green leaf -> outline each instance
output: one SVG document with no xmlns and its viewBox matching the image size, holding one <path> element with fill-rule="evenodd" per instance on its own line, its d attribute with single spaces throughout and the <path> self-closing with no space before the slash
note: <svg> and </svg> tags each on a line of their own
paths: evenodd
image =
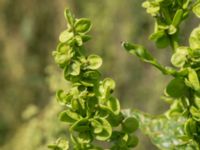
<svg viewBox="0 0 200 150">
<path fill-rule="evenodd" d="M 89 69 L 90 69 L 94 70 L 99 68 L 102 64 L 102 58 L 100 56 L 96 55 L 89 55 L 87 59 L 88 64 L 87 67 Z"/>
<path fill-rule="evenodd" d="M 187 60 L 187 56 L 189 53 L 189 48 L 187 47 L 179 47 L 175 50 L 177 51 L 172 55 L 171 60 L 172 64 L 176 67 L 181 67 L 179 68 L 183 67 Z"/>
<path fill-rule="evenodd" d="M 168 34 L 171 35 L 175 34 L 177 32 L 177 28 L 173 25 L 170 25 L 168 30 Z"/>
<path fill-rule="evenodd" d="M 53 150 L 69 150 L 69 142 L 64 139 L 61 138 L 57 140 L 55 144 L 49 145 L 48 144 L 48 148 L 52 149 Z"/>
<path fill-rule="evenodd" d="M 185 95 L 187 91 L 187 88 L 185 84 L 183 79 L 178 78 L 174 78 L 176 79 L 171 80 L 166 89 L 167 94 L 168 94 L 172 97 L 177 98 L 181 97 Z"/>
<path fill-rule="evenodd" d="M 93 138 L 90 132 L 88 131 L 84 132 L 80 132 L 77 139 L 78 139 L 79 143 L 83 144 L 87 144 L 92 143 L 90 142 L 94 139 Z"/>
<path fill-rule="evenodd" d="M 80 74 L 80 68 L 81 70 L 80 66 L 81 68 L 80 64 L 81 65 L 78 61 L 73 61 L 75 62 L 71 62 L 71 63 L 67 68 L 66 66 L 65 72 L 65 76 L 69 75 L 76 76 Z"/>
<path fill-rule="evenodd" d="M 69 30 L 66 30 L 62 32 L 59 37 L 60 42 L 64 43 L 67 42 L 73 38 L 73 33 L 68 31 Z"/>
<path fill-rule="evenodd" d="M 192 87 L 195 91 L 199 92 L 200 90 L 200 86 L 198 76 L 195 70 L 191 69 L 187 69 L 189 70 L 188 76 L 188 80 L 191 86 L 191 89 Z"/>
<path fill-rule="evenodd" d="M 134 135 L 129 135 L 127 143 L 128 148 L 129 147 L 136 147 L 138 145 L 139 141 L 139 139 Z"/>
<path fill-rule="evenodd" d="M 123 42 L 122 45 L 128 52 L 134 55 L 136 55 L 144 61 L 148 62 L 154 60 L 150 53 L 143 47 L 140 45 L 132 44 L 127 42 Z"/>
<path fill-rule="evenodd" d="M 82 19 L 78 19 L 75 24 L 75 30 L 78 32 L 82 33 L 86 33 L 90 31 L 92 24 L 91 26 L 91 21 L 89 19 L 85 18 L 80 18 Z"/>
<path fill-rule="evenodd" d="M 200 17 L 200 2 L 199 2 L 192 8 L 194 9 L 192 9 L 195 14 L 199 19 Z"/>
<path fill-rule="evenodd" d="M 114 97 L 111 97 L 107 102 L 107 104 L 111 111 L 116 115 L 118 115 L 120 112 L 120 104 L 118 99 Z"/>
<path fill-rule="evenodd" d="M 71 131 L 72 130 L 79 132 L 85 132 L 90 130 L 90 126 L 89 125 L 90 123 L 88 119 L 86 118 L 82 118 L 84 119 L 80 119 L 75 122 L 71 127 Z"/>
<path fill-rule="evenodd" d="M 81 36 L 76 35 L 75 38 L 75 40 L 78 46 L 82 46 L 83 45 L 83 41 Z"/>
<path fill-rule="evenodd" d="M 101 133 L 103 131 L 103 127 L 102 124 L 97 120 L 95 119 L 91 121 L 91 125 L 92 125 L 94 129 L 94 133 L 97 134 Z"/>
<path fill-rule="evenodd" d="M 195 121 L 200 122 L 200 110 L 197 108 L 193 106 L 190 108 L 190 112 L 192 115 L 192 117 Z"/>
<path fill-rule="evenodd" d="M 193 50 L 198 49 L 200 49 L 200 26 L 196 28 L 195 28 L 192 32 L 190 36 L 189 41 L 191 49 L 195 49 Z"/>
<path fill-rule="evenodd" d="M 155 16 L 159 13 L 160 7 L 160 6 L 158 2 L 154 2 L 146 1 L 142 3 L 142 7 L 146 8 L 147 9 L 147 13 L 152 14 L 150 15 Z"/>
<path fill-rule="evenodd" d="M 73 26 L 75 22 L 75 18 L 71 11 L 68 9 L 66 9 L 64 13 L 64 15 L 70 26 L 73 27 Z"/>
<path fill-rule="evenodd" d="M 197 131 L 196 122 L 194 120 L 190 119 L 188 119 L 185 124 L 184 126 L 184 130 L 187 136 L 188 136 L 192 138 L 193 138 L 194 135 Z"/>
<path fill-rule="evenodd" d="M 122 126 L 123 130 L 127 133 L 132 133 L 136 131 L 138 129 L 139 125 L 137 120 L 133 117 L 129 117 L 127 118 L 123 121 Z"/>
<path fill-rule="evenodd" d="M 88 35 L 81 35 L 83 43 L 84 42 L 85 42 L 89 41 L 92 37 Z"/>
<path fill-rule="evenodd" d="M 110 95 L 114 90 L 116 85 L 115 86 L 115 81 L 113 79 L 109 78 L 105 78 L 99 88 L 99 91 L 102 97 L 105 98 L 109 97 Z"/>
<path fill-rule="evenodd" d="M 152 116 L 139 111 L 134 111 L 133 113 L 136 117 L 139 122 L 141 131 L 149 137 L 154 145 L 163 150 L 198 150 L 200 149 L 195 149 L 198 147 L 196 143 L 193 139 L 190 138 L 186 140 L 182 138 L 185 136 L 184 129 L 184 125 L 187 119 L 188 118 L 184 118 L 184 116 L 180 115 L 175 117 L 171 117 L 170 119 L 163 115 L 157 116 Z"/>
<path fill-rule="evenodd" d="M 73 123 L 80 119 L 81 117 L 76 113 L 69 110 L 68 110 L 61 112 L 59 115 L 59 119 L 64 122 Z"/>
<path fill-rule="evenodd" d="M 102 118 L 98 118 L 98 121 L 102 124 L 103 128 L 102 132 L 101 132 L 97 134 L 96 135 L 96 139 L 101 141 L 105 141 L 109 139 L 111 137 L 112 133 L 112 128 L 108 121 L 106 119 Z"/>
<path fill-rule="evenodd" d="M 182 9 L 178 9 L 176 12 L 172 22 L 172 25 L 175 27 L 177 27 L 180 23 L 182 19 L 183 14 L 183 10 Z"/>
<path fill-rule="evenodd" d="M 68 93 L 66 94 L 63 90 L 59 90 L 56 92 L 56 96 L 57 100 L 61 105 L 65 105 L 70 103 L 70 102 L 73 97 L 70 93 Z"/>
</svg>

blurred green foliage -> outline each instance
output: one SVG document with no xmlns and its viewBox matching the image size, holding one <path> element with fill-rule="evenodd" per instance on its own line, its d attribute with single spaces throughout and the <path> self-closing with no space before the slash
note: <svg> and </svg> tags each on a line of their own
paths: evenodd
<svg viewBox="0 0 200 150">
<path fill-rule="evenodd" d="M 1 97 L 0 104 L 0 145 L 0 149 L 9 150 L 7 149 L 24 150 L 46 149 L 47 143 L 51 143 L 56 138 L 63 134 L 62 128 L 58 132 L 57 127 L 61 126 L 57 119 L 57 113 L 61 108 L 52 101 L 56 100 L 50 96 L 55 93 L 55 87 L 59 85 L 61 87 L 69 85 L 61 85 L 62 82 L 59 70 L 54 69 L 53 60 L 51 53 L 57 42 L 57 38 L 61 30 L 65 29 L 65 23 L 63 17 L 63 10 L 67 7 L 72 9 L 78 17 L 89 17 L 93 23 L 92 35 L 95 38 L 87 45 L 92 52 L 98 54 L 104 58 L 104 68 L 102 68 L 103 76 L 111 76 L 117 83 L 117 96 L 121 101 L 123 108 L 132 107 L 132 106 L 154 114 L 162 112 L 166 109 L 164 102 L 160 101 L 160 96 L 166 84 L 168 79 L 164 78 L 160 73 L 149 66 L 141 64 L 137 59 L 133 60 L 120 46 L 121 41 L 125 40 L 129 40 L 146 45 L 159 60 L 166 65 L 170 63 L 166 61 L 169 56 L 169 52 L 165 51 L 153 51 L 154 45 L 147 43 L 147 38 L 153 29 L 151 23 L 152 21 L 141 7 L 142 0 L 126 0 L 122 1 L 110 0 L 67 0 L 36 0 L 32 1 L 28 0 L 0 0 L 0 48 L 1 52 L 0 59 L 0 65 L 1 69 L 0 76 L 0 93 Z M 137 149 L 155 149 L 146 137 L 141 137 L 140 143 Z M 190 20 L 192 26 L 195 26 L 196 20 Z M 186 32 L 185 30 L 186 35 L 190 30 L 189 26 Z"/>
</svg>

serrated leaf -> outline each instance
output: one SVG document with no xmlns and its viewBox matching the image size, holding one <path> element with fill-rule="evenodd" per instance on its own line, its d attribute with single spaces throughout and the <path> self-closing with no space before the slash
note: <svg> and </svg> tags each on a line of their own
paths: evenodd
<svg viewBox="0 0 200 150">
<path fill-rule="evenodd" d="M 89 19 L 85 18 L 80 18 L 82 19 L 78 19 L 75 24 L 75 29 L 76 31 L 81 33 L 85 33 L 89 32 L 89 31 L 91 28 L 91 21 Z"/>
</svg>

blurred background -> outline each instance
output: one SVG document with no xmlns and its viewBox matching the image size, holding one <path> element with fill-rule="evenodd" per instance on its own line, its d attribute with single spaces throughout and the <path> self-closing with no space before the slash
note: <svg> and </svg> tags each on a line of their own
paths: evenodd
<svg viewBox="0 0 200 150">
<path fill-rule="evenodd" d="M 163 64 L 170 65 L 169 61 L 170 57 L 171 51 L 167 49 L 163 50 L 157 50 L 152 42 L 148 42 L 148 36 L 153 30 L 153 20 L 145 11 L 141 6 L 142 0 L 125 0 L 121 1 L 111 0 L 15 0 L 0 0 L 0 69 L 0 136 L 0 150 L 47 150 L 47 145 L 55 141 L 58 137 L 66 135 L 67 127 L 57 119 L 57 115 L 62 108 L 56 102 L 54 97 L 56 89 L 68 87 L 68 83 L 64 81 L 59 69 L 55 64 L 51 54 L 58 42 L 59 33 L 66 28 L 66 22 L 63 15 L 64 8 L 70 8 L 75 13 L 77 17 L 85 17 L 90 18 L 93 23 L 93 28 L 91 32 L 93 40 L 88 43 L 87 46 L 91 53 L 99 54 L 104 60 L 104 64 L 101 70 L 104 77 L 111 77 L 116 81 L 117 87 L 115 94 L 120 100 L 123 108 L 135 108 L 153 114 L 159 114 L 165 111 L 169 106 L 159 98 L 170 78 L 162 75 L 161 73 L 152 67 L 139 61 L 137 58 L 130 55 L 121 47 L 121 41 L 129 41 L 142 44 L 149 48 L 154 56 Z M 140 143 L 135 150 L 157 150 L 150 142 L 148 138 L 138 132 Z M 190 24 L 184 32 L 188 36 L 193 26 L 198 25 L 194 17 L 184 24 Z M 182 38 L 181 41 L 187 44 L 186 39 Z"/>
</svg>

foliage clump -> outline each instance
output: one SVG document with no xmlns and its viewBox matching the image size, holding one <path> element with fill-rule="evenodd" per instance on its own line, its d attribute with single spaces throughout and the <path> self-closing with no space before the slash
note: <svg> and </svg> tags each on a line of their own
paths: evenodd
<svg viewBox="0 0 200 150">
<path fill-rule="evenodd" d="M 59 139 L 55 145 L 50 145 L 49 148 L 56 150 L 66 150 L 70 148 L 77 150 L 83 150 L 106 149 L 106 147 L 96 146 L 95 141 L 107 141 L 114 144 L 108 149 L 115 150 L 125 150 L 136 146 L 138 141 L 133 133 L 138 127 L 138 121 L 141 130 L 150 137 L 152 141 L 158 148 L 167 150 L 188 149 L 198 150 L 200 147 L 200 61 L 200 26 L 193 30 L 189 38 L 189 46 L 181 45 L 180 40 L 180 25 L 189 15 L 192 10 L 197 17 L 200 17 L 200 0 L 146 0 L 142 5 L 155 20 L 155 31 L 150 35 L 149 39 L 154 41 L 158 49 L 171 47 L 172 51 L 171 62 L 171 66 L 164 66 L 158 62 L 144 46 L 127 42 L 123 42 L 123 47 L 131 54 L 135 55 L 145 62 L 149 63 L 158 69 L 164 74 L 172 77 L 164 92 L 163 99 L 170 104 L 169 110 L 160 116 L 152 116 L 139 111 L 122 111 L 118 99 L 112 95 L 115 88 L 115 83 L 111 78 L 101 79 L 101 75 L 98 70 L 102 63 L 102 58 L 94 54 L 87 56 L 83 55 L 86 50 L 84 43 L 91 39 L 87 34 L 91 28 L 91 23 L 87 18 L 76 19 L 72 13 L 68 10 L 65 11 L 65 16 L 68 22 L 68 29 L 62 32 L 59 38 L 60 42 L 57 48 L 53 53 L 56 62 L 64 72 L 64 78 L 72 83 L 72 87 L 69 91 L 59 90 L 57 93 L 58 102 L 67 109 L 60 113 L 59 117 L 61 121 L 69 123 L 71 141 L 74 143 L 71 147 L 66 140 Z"/>
<path fill-rule="evenodd" d="M 84 43 L 90 40 L 92 38 L 87 34 L 92 27 L 90 20 L 84 18 L 76 19 L 72 13 L 68 10 L 65 11 L 65 17 L 68 22 L 68 28 L 60 34 L 59 40 L 60 42 L 57 47 L 56 51 L 52 52 L 56 62 L 64 72 L 64 77 L 67 81 L 71 82 L 72 86 L 70 90 L 57 90 L 57 99 L 60 104 L 65 106 L 67 108 L 59 114 L 59 119 L 69 125 L 70 137 L 73 145 L 69 146 L 68 142 L 60 138 L 54 145 L 49 145 L 49 148 L 56 150 L 66 150 L 70 147 L 75 150 L 84 150 L 105 149 L 92 143 L 96 141 L 110 142 L 114 144 L 109 149 L 116 150 L 120 149 L 123 150 L 129 149 L 136 146 L 138 141 L 136 136 L 132 133 L 138 128 L 138 122 L 134 117 L 123 114 L 120 108 L 119 100 L 112 94 L 116 86 L 114 81 L 110 78 L 101 79 L 101 75 L 98 70 L 102 64 L 102 59 L 99 55 L 92 54 L 88 56 L 83 55 L 86 50 Z"/>
</svg>

